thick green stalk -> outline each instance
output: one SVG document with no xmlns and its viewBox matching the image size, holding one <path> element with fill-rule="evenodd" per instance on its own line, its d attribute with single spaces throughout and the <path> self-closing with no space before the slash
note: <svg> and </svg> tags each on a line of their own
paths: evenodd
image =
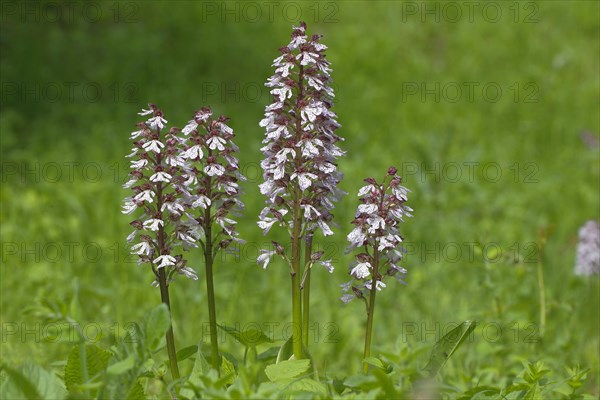
<svg viewBox="0 0 600 400">
<path fill-rule="evenodd" d="M 212 230 L 210 207 L 207 207 L 205 214 L 205 232 L 206 242 L 204 254 L 206 275 L 206 279 L 209 319 L 209 328 L 211 344 L 211 366 L 219 372 L 220 361 L 219 356 L 217 331 L 216 312 L 215 298 L 213 274 L 213 266 L 214 262 L 213 255 Z"/>
<path fill-rule="evenodd" d="M 304 260 L 305 268 L 309 268 L 305 271 L 305 276 L 304 283 L 302 289 L 303 292 L 302 295 L 303 304 L 302 309 L 303 314 L 302 325 L 303 338 L 304 344 L 308 347 L 309 316 L 310 298 L 310 279 L 311 271 L 310 264 L 311 266 L 312 246 L 312 240 L 313 236 L 312 233 L 308 233 L 306 237 Z"/>
<path fill-rule="evenodd" d="M 292 269 L 291 273 L 292 293 L 292 319 L 293 329 L 292 338 L 294 359 L 301 359 L 303 355 L 302 346 L 302 300 L 300 284 L 301 278 L 300 264 L 301 260 L 301 230 L 302 218 L 300 205 L 302 193 L 297 179 L 293 184 L 294 185 L 293 198 L 293 221 L 292 244 L 292 254 L 291 263 Z M 298 97 L 295 106 L 296 122 L 295 131 L 296 141 L 300 141 L 302 135 L 300 102 L 303 98 L 303 66 L 300 66 L 298 80 Z M 297 151 L 294 161 L 296 169 L 302 165 L 301 152 Z"/>
<path fill-rule="evenodd" d="M 173 379 L 176 380 L 180 378 L 176 355 L 176 351 L 174 337 L 172 322 L 172 317 L 171 319 L 171 324 L 166 334 L 167 351 L 168 353 L 170 368 Z M 168 285 L 166 281 L 166 275 L 165 268 L 161 268 L 158 270 L 159 280 L 159 285 L 161 294 L 161 298 L 162 302 L 166 305 L 169 311 L 169 316 L 171 313 L 170 301 L 168 289 Z"/>
<path fill-rule="evenodd" d="M 204 248 L 204 254 L 206 277 L 207 297 L 208 301 L 209 321 L 209 331 L 211 343 L 211 367 L 220 372 L 220 362 L 218 346 L 217 324 L 216 317 L 216 308 L 214 287 L 213 268 L 214 261 L 213 252 L 212 221 L 211 210 L 211 206 L 207 206 L 204 215 L 204 227 L 206 242 Z M 210 198 L 212 194 L 212 178 L 208 177 L 206 184 L 206 195 Z M 209 150 L 209 157 L 213 152 Z"/>
<path fill-rule="evenodd" d="M 161 296 L 161 300 L 167 307 L 171 324 L 166 334 L 167 349 L 171 373 L 174 380 L 180 379 L 180 375 L 177 362 L 172 320 L 170 301 L 167 278 L 165 268 L 158 268 L 158 279 Z M 159 226 L 157 238 L 159 248 L 161 253 L 165 246 L 165 234 L 163 226 Z M 162 183 L 159 182 L 157 186 L 157 209 L 161 214 L 161 220 L 162 218 L 162 214 L 161 210 L 162 206 L 162 192 L 163 190 Z M 157 164 L 161 164 L 161 155 L 157 154 Z"/>
<path fill-rule="evenodd" d="M 363 359 L 370 357 L 371 351 L 371 347 L 373 320 L 374 313 L 375 307 L 375 300 L 377 291 L 376 288 L 378 273 L 379 255 L 376 244 L 374 251 L 373 271 L 371 285 L 368 308 L 367 313 L 367 322 L 365 338 L 364 354 Z M 364 372 L 367 374 L 369 366 L 367 363 L 364 363 Z"/>
<path fill-rule="evenodd" d="M 294 359 L 302 359 L 302 304 L 300 284 L 300 266 L 301 244 L 300 231 L 301 219 L 299 201 L 297 201 L 294 207 L 294 224 L 292 240 L 292 270 L 291 274 L 292 292 L 292 323 L 293 329 L 292 333 L 293 349 Z M 300 198 L 299 189 L 297 185 L 296 192 Z"/>
</svg>

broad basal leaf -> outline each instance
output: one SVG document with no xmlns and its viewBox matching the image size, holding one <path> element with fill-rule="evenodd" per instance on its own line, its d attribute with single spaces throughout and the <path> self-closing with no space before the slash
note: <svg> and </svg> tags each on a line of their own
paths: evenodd
<svg viewBox="0 0 600 400">
<path fill-rule="evenodd" d="M 5 399 L 56 399 L 61 400 L 67 397 L 67 392 L 60 379 L 50 372 L 35 364 L 26 364 L 20 371 L 6 366 L 2 366 L 1 370 L 7 375 L 7 379 L 3 384 L 0 390 L 0 398 Z"/>
<path fill-rule="evenodd" d="M 163 303 L 150 311 L 146 317 L 146 335 L 148 350 L 153 351 L 158 350 L 163 342 L 165 335 L 171 324 L 169 312 L 167 306 Z"/>
<path fill-rule="evenodd" d="M 283 361 L 279 363 L 270 365 L 266 367 L 265 372 L 268 378 L 273 382 L 275 382 L 292 379 L 308 371 L 310 367 L 310 360 L 306 359 L 300 360 L 289 360 Z"/>
<path fill-rule="evenodd" d="M 221 329 L 234 338 L 240 343 L 247 347 L 253 347 L 263 343 L 268 343 L 273 341 L 263 332 L 259 330 L 255 329 L 247 329 L 243 331 L 238 330 L 238 329 L 222 325 L 216 325 Z"/>
<path fill-rule="evenodd" d="M 428 363 L 424 370 L 429 371 L 430 376 L 435 376 L 441 369 L 447 361 L 476 327 L 476 321 L 464 321 L 464 322 L 446 334 L 433 346 Z"/>
</svg>

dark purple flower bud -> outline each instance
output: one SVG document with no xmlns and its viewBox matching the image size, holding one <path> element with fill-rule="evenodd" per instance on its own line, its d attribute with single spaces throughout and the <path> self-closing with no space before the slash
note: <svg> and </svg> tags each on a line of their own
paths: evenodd
<svg viewBox="0 0 600 400">
<path fill-rule="evenodd" d="M 276 254 L 281 255 L 283 255 L 285 252 L 285 250 L 283 246 L 277 242 L 273 241 L 272 242 L 272 243 L 274 247 Z"/>
<path fill-rule="evenodd" d="M 311 259 L 312 261 L 316 261 L 320 260 L 323 255 L 324 255 L 324 251 L 317 251 L 311 255 Z"/>
</svg>

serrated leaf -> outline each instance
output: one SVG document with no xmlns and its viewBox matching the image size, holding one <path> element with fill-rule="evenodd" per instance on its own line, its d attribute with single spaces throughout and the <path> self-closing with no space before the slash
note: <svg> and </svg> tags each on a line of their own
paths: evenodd
<svg viewBox="0 0 600 400">
<path fill-rule="evenodd" d="M 179 350 L 176 354 L 176 359 L 177 357 L 178 362 L 180 362 L 188 358 L 197 353 L 198 347 L 197 345 L 192 345 Z"/>
<path fill-rule="evenodd" d="M 247 347 L 254 347 L 260 344 L 274 342 L 265 333 L 257 329 L 247 329 L 242 332 L 234 328 L 222 325 L 216 325 L 221 329 L 238 341 L 238 342 Z"/>
<path fill-rule="evenodd" d="M 148 312 L 146 319 L 146 330 L 145 328 L 148 349 L 153 352 L 159 349 L 161 346 L 166 333 L 171 325 L 170 315 L 167 306 L 163 303 Z"/>
<path fill-rule="evenodd" d="M 228 385 L 232 384 L 235 381 L 236 373 L 234 365 L 225 357 L 222 357 L 221 369 L 221 377 L 225 379 L 225 384 Z"/>
<path fill-rule="evenodd" d="M 196 353 L 196 357 L 193 368 L 190 375 L 189 381 L 192 385 L 197 387 L 201 386 L 202 382 L 201 377 L 205 376 L 210 370 L 210 367 L 207 361 L 202 352 L 202 344 L 198 344 L 198 349 Z"/>
<path fill-rule="evenodd" d="M 453 329 L 441 338 L 432 348 L 428 364 L 425 368 L 429 372 L 431 378 L 436 375 L 469 335 L 476 328 L 476 321 L 465 321 Z"/>
<path fill-rule="evenodd" d="M 135 358 L 130 354 L 127 358 L 111 365 L 107 369 L 107 373 L 113 375 L 118 375 L 126 372 L 133 368 L 135 364 Z"/>
<path fill-rule="evenodd" d="M 128 392 L 126 398 L 126 400 L 146 400 L 146 396 L 145 395 L 144 390 L 139 380 L 138 381 L 137 379 Z"/>
<path fill-rule="evenodd" d="M 300 360 L 287 360 L 276 364 L 268 365 L 265 370 L 267 377 L 273 382 L 277 382 L 294 378 L 300 375 L 305 372 L 309 369 L 311 364 L 310 360 L 306 359 Z"/>
<path fill-rule="evenodd" d="M 67 389 L 70 394 L 79 394 L 81 390 L 90 391 L 94 394 L 96 387 L 93 383 L 94 378 L 95 379 L 106 370 L 111 353 L 98 347 L 98 346 L 89 344 L 83 345 L 84 344 L 73 347 L 68 357 L 67 363 L 65 367 L 65 371 L 64 378 Z"/>
</svg>

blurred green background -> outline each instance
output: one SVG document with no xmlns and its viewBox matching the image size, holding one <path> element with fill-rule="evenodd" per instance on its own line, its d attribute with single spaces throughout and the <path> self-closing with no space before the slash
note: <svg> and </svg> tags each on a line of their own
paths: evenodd
<svg viewBox="0 0 600 400">
<path fill-rule="evenodd" d="M 229 325 L 257 323 L 279 340 L 290 317 L 289 276 L 283 263 L 271 264 L 266 272 L 254 263 L 258 249 L 282 233 L 264 238 L 255 222 L 263 201 L 259 191 L 262 130 L 258 125 L 270 97 L 263 84 L 272 73 L 271 61 L 288 42 L 292 24 L 305 19 L 310 33 L 322 33 L 332 67 L 345 156 L 338 167 L 346 174 L 341 187 L 349 193 L 336 207 L 336 236 L 318 242 L 337 267 L 332 276 L 323 269 L 313 275 L 311 350 L 321 369 L 333 376 L 359 371 L 365 315 L 361 304 L 341 305 L 338 285 L 348 280 L 345 240 L 357 202 L 355 195 L 365 176 L 381 177 L 389 165 L 396 165 L 404 175 L 415 217 L 401 229 L 407 241 L 407 287 L 391 283 L 378 299 L 374 353 L 393 355 L 420 369 L 426 360 L 425 350 L 452 324 L 474 318 L 481 324 L 473 339 L 445 368 L 445 383 L 467 389 L 473 382 L 506 380 L 521 370 L 523 361 L 543 360 L 559 373 L 573 364 L 593 368 L 587 389 L 598 395 L 599 308 L 598 279 L 573 276 L 577 230 L 586 220 L 599 218 L 599 117 L 600 3 L 589 1 L 473 2 L 332 1 L 320 2 L 194 2 L 190 1 L 106 2 L 17 2 L 3 1 L 0 35 L 2 95 L 0 113 L 2 176 L 0 227 L 2 246 L 1 295 L 2 359 L 18 364 L 31 358 L 46 366 L 66 358 L 70 344 L 54 339 L 35 309 L 41 301 L 64 308 L 108 341 L 113 328 L 139 319 L 160 300 L 149 270 L 127 257 L 128 217 L 120 214 L 128 165 L 129 135 L 139 118 L 135 113 L 152 101 L 164 110 L 170 126 L 182 127 L 203 104 L 231 117 L 248 182 L 243 185 L 246 213 L 239 221 L 241 236 L 248 241 L 238 256 L 220 255 L 216 278 L 219 321 Z M 179 279 L 171 286 L 177 347 L 191 345 L 208 338 L 204 283 Z M 543 252 L 549 318 L 543 339 L 539 337 L 539 294 L 536 271 L 538 228 L 553 228 Z M 199 252 L 190 254 L 190 263 L 204 279 Z M 223 349 L 238 355 L 242 348 L 224 337 Z"/>
</svg>

